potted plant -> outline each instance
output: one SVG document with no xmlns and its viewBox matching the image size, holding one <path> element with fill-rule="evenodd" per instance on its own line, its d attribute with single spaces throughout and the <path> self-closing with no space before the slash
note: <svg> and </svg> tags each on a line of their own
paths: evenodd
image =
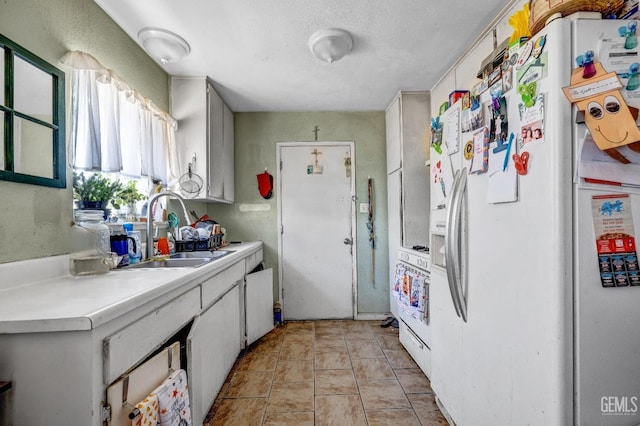
<svg viewBox="0 0 640 426">
<path fill-rule="evenodd" d="M 98 173 L 93 174 L 87 178 L 82 171 L 79 175 L 74 171 L 73 178 L 73 197 L 77 202 L 78 209 L 90 209 L 103 210 L 105 214 L 105 220 L 109 214 L 108 207 L 110 203 L 116 209 L 120 208 L 115 199 L 116 195 L 123 189 L 123 185 L 118 181 L 113 181 L 108 177 Z"/>
<path fill-rule="evenodd" d="M 125 205 L 128 209 L 126 216 L 127 221 L 137 221 L 136 202 L 144 199 L 147 197 L 137 190 L 137 181 L 132 180 L 123 186 L 121 190 L 116 193 L 112 204 L 118 205 L 124 209 Z"/>
</svg>

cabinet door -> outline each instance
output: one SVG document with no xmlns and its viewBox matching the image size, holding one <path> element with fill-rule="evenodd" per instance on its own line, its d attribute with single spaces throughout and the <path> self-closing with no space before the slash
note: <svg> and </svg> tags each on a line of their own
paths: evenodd
<svg viewBox="0 0 640 426">
<path fill-rule="evenodd" d="M 224 188 L 223 193 L 224 200 L 230 203 L 234 202 L 234 121 L 233 112 L 225 105 L 223 105 L 223 139 L 224 143 L 223 168 L 223 184 Z"/>
<path fill-rule="evenodd" d="M 245 298 L 246 308 L 246 325 L 247 345 L 251 344 L 272 330 L 274 325 L 273 310 L 273 271 L 272 268 L 246 275 L 246 294 Z"/>
<path fill-rule="evenodd" d="M 224 103 L 209 82 L 207 85 L 207 111 L 208 117 L 207 128 L 208 150 L 208 168 L 207 197 L 222 198 L 224 193 L 223 180 L 224 155 L 223 120 Z"/>
<path fill-rule="evenodd" d="M 389 283 L 393 282 L 395 271 L 394 267 L 397 259 L 397 250 L 402 244 L 402 236 L 403 232 L 402 225 L 402 170 L 398 170 L 388 175 L 387 180 L 388 212 L 388 237 L 389 275 Z M 397 306 L 391 294 L 390 305 L 391 313 L 398 317 Z"/>
<path fill-rule="evenodd" d="M 387 173 L 391 173 L 401 167 L 401 149 L 402 143 L 401 138 L 400 125 L 401 105 L 400 98 L 398 95 L 387 109 L 385 118 L 386 122 L 386 137 L 387 159 Z"/>
<path fill-rule="evenodd" d="M 193 424 L 202 424 L 236 359 L 240 350 L 239 285 L 235 285 L 219 301 L 203 312 L 195 319 L 190 333 L 187 339 L 187 351 L 189 383 L 191 398 Z"/>
</svg>

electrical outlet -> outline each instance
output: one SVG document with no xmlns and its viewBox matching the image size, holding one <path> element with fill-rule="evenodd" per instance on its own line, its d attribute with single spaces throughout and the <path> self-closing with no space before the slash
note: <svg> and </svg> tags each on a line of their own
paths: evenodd
<svg viewBox="0 0 640 426">
<path fill-rule="evenodd" d="M 360 203 L 359 206 L 359 212 L 362 213 L 368 213 L 369 211 L 369 203 Z"/>
</svg>

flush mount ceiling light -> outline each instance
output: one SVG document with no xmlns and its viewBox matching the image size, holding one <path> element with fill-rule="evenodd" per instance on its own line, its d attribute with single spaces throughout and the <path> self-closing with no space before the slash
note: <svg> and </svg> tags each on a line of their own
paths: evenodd
<svg viewBox="0 0 640 426">
<path fill-rule="evenodd" d="M 148 53 L 163 64 L 177 62 L 190 52 L 190 46 L 183 38 L 172 32 L 160 28 L 148 27 L 141 29 L 138 33 L 138 38 Z"/>
<path fill-rule="evenodd" d="M 353 42 L 351 35 L 347 31 L 340 29 L 333 28 L 327 29 L 319 30 L 312 34 L 309 40 L 309 47 L 311 51 L 318 59 L 331 63 L 340 59 L 352 50 Z"/>
</svg>

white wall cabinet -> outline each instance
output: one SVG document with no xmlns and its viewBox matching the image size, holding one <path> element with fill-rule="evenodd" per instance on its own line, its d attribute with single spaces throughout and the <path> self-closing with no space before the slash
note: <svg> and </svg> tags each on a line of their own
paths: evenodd
<svg viewBox="0 0 640 426">
<path fill-rule="evenodd" d="M 233 113 L 225 104 L 214 88 L 211 80 L 205 77 L 172 77 L 171 98 L 171 115 L 178 120 L 178 128 L 176 132 L 176 141 L 180 171 L 180 175 L 187 172 L 189 163 L 194 165 L 193 171 L 203 179 L 204 185 L 197 194 L 182 194 L 190 198 L 212 202 L 234 203 L 234 124 Z"/>
<path fill-rule="evenodd" d="M 395 265 L 398 246 L 428 245 L 429 232 L 429 207 L 430 199 L 429 170 L 425 163 L 429 156 L 430 126 L 430 97 L 428 92 L 400 92 L 386 110 L 388 194 L 389 252 L 390 265 Z M 390 274 L 395 271 L 390 267 Z"/>
</svg>

